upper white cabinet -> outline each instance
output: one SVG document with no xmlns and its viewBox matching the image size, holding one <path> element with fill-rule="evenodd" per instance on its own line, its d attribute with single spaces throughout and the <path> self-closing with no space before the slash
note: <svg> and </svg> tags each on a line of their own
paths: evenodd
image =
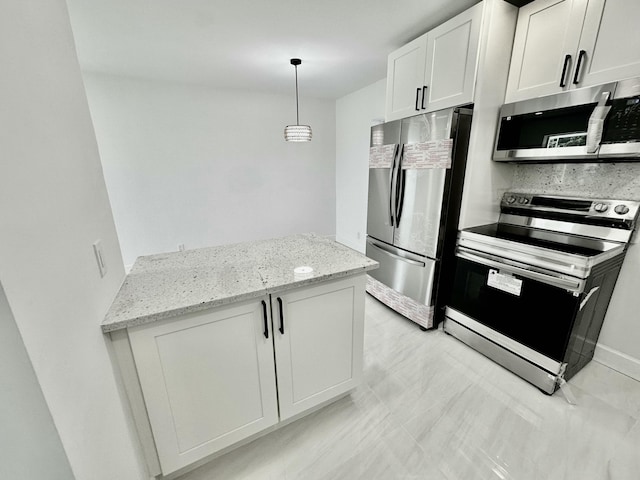
<svg viewBox="0 0 640 480">
<path fill-rule="evenodd" d="M 424 73 L 424 81 L 426 101 L 422 98 L 422 104 L 426 105 L 425 111 L 432 111 L 473 102 L 481 25 L 484 4 L 480 3 L 427 33 L 426 63 Z"/>
<path fill-rule="evenodd" d="M 588 6 L 585 17 L 583 30 L 578 51 L 585 51 L 583 64 L 578 78 L 579 86 L 587 86 L 600 84 L 632 77 L 640 76 L 640 29 L 637 22 L 640 17 L 640 0 L 590 0 Z"/>
<path fill-rule="evenodd" d="M 280 413 L 281 421 L 292 417 L 352 389 L 360 382 L 362 373 L 364 315 L 364 275 L 354 279 L 348 279 L 300 289 L 272 297 L 274 324 L 274 337 Z"/>
<path fill-rule="evenodd" d="M 277 423 L 278 413 L 272 337 L 267 296 L 261 301 L 254 301 L 192 314 L 129 329 L 129 338 L 163 475 L 169 474 L 202 458 Z"/>
<path fill-rule="evenodd" d="M 513 49 L 505 102 L 511 102 L 536 97 L 640 75 L 640 32 L 633 20 L 640 15 L 640 2 L 636 0 L 537 0 L 520 8 Z"/>
<path fill-rule="evenodd" d="M 427 35 L 423 35 L 393 52 L 388 57 L 386 102 L 385 111 L 385 121 L 389 121 L 414 115 L 420 111 L 421 90 L 424 84 L 424 72 L 426 61 Z"/>
<path fill-rule="evenodd" d="M 390 54 L 388 58 L 385 119 L 389 121 L 439 109 L 473 102 L 483 8 L 483 3 L 479 4 L 471 8 Z"/>
</svg>

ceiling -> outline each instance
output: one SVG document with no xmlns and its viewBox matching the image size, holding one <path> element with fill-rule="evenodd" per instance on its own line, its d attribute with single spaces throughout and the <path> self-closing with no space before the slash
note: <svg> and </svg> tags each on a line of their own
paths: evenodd
<svg viewBox="0 0 640 480">
<path fill-rule="evenodd" d="M 300 95 L 323 98 L 338 98 L 385 77 L 387 55 L 407 42 L 475 4 L 480 0 L 123 0 L 67 0 L 80 63 L 83 70 L 128 76 L 198 84 L 221 88 L 236 88 L 278 93 L 292 93 L 294 71 L 288 60 L 294 57 L 302 58 L 302 65 L 298 68 Z"/>
</svg>

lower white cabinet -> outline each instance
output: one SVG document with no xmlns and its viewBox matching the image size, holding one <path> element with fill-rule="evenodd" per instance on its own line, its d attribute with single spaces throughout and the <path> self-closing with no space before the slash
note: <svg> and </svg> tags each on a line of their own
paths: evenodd
<svg viewBox="0 0 640 480">
<path fill-rule="evenodd" d="M 163 475 L 172 473 L 268 428 L 327 402 L 354 388 L 361 381 L 362 371 L 365 275 L 358 275 L 263 297 L 258 299 L 180 316 L 128 329 L 130 364 L 128 393 L 139 432 L 150 432 L 158 458 L 146 458 L 151 467 L 158 462 Z M 141 441 L 147 456 L 153 456 L 154 449 L 141 433 Z M 127 378 L 126 355 L 119 354 L 121 369 Z"/>
<path fill-rule="evenodd" d="M 363 354 L 364 282 L 357 283 L 350 279 L 296 290 L 272 297 L 275 347 L 280 415 L 281 420 L 285 420 L 354 388 L 361 381 Z"/>
<path fill-rule="evenodd" d="M 195 313 L 129 329 L 129 339 L 162 471 L 166 475 L 277 423 L 278 417 L 275 372 L 273 366 L 273 346 L 269 321 L 265 325 L 262 301 L 251 302 Z"/>
</svg>

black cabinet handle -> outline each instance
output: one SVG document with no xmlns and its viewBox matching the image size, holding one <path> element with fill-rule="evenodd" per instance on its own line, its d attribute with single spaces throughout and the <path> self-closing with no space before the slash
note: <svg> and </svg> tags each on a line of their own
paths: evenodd
<svg viewBox="0 0 640 480">
<path fill-rule="evenodd" d="M 426 108 L 424 104 L 426 95 L 426 91 L 428 87 L 427 86 L 423 86 L 422 89 L 422 95 L 421 108 L 424 110 Z"/>
<path fill-rule="evenodd" d="M 284 334 L 284 322 L 283 307 L 282 300 L 279 296 L 277 299 L 279 306 L 279 311 L 280 325 L 279 330 L 281 334 Z"/>
<path fill-rule="evenodd" d="M 265 301 L 263 299 L 262 304 L 263 310 L 264 330 L 263 334 L 267 340 L 269 337 L 268 325 L 267 310 L 267 306 Z"/>
<path fill-rule="evenodd" d="M 419 105 L 418 107 L 419 97 L 421 89 L 422 88 L 418 87 L 416 93 L 415 106 L 415 110 L 418 111 L 419 111 Z"/>
<path fill-rule="evenodd" d="M 573 84 L 577 85 L 579 82 L 579 78 L 581 66 L 583 60 L 587 52 L 584 50 L 580 50 L 578 57 L 575 73 L 573 81 Z"/>
<path fill-rule="evenodd" d="M 569 62 L 571 59 L 571 55 L 567 54 L 565 57 L 559 86 L 563 88 L 567 85 L 565 80 Z"/>
</svg>

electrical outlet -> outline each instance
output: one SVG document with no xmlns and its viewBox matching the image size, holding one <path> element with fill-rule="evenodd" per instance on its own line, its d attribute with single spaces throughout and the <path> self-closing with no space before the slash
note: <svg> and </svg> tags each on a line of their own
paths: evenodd
<svg viewBox="0 0 640 480">
<path fill-rule="evenodd" d="M 93 243 L 93 247 L 101 278 L 105 276 L 107 272 L 107 266 L 105 262 L 104 257 L 101 240 L 97 240 L 97 241 Z"/>
<path fill-rule="evenodd" d="M 178 247 L 178 251 L 182 252 L 183 251 L 185 250 L 185 245 L 183 244 L 179 244 Z"/>
</svg>

